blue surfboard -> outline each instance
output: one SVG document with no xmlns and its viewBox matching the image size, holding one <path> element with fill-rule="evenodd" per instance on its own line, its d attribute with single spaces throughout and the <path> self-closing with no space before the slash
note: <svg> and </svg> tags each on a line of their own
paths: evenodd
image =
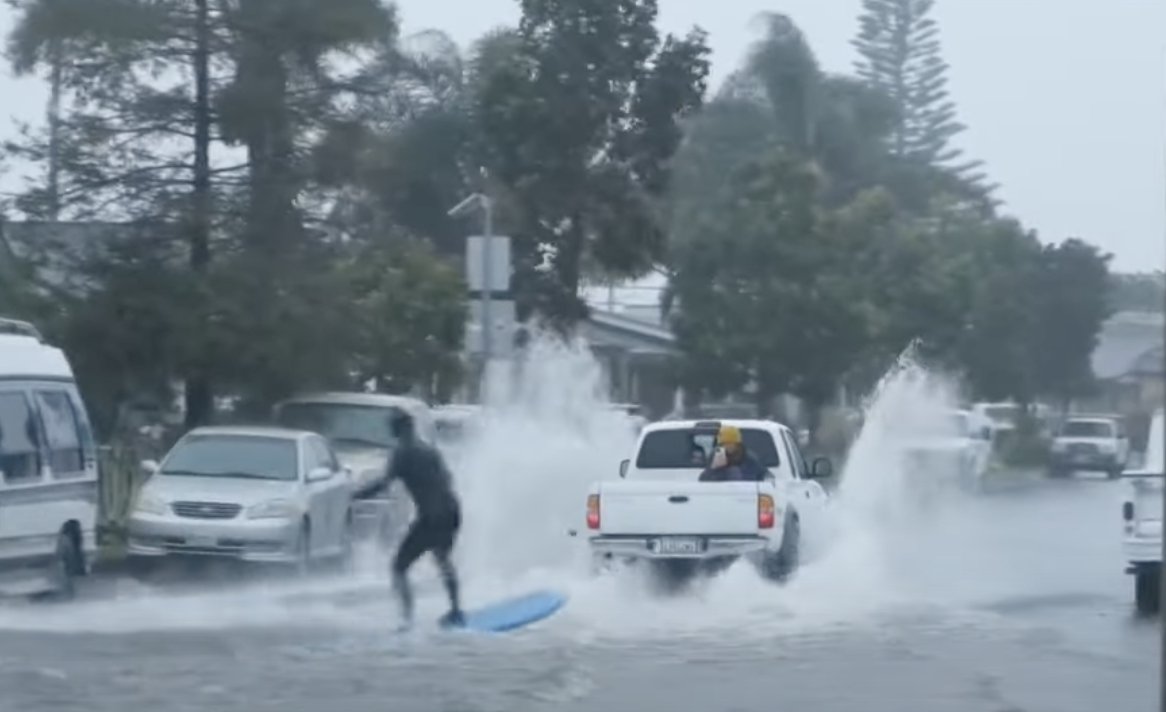
<svg viewBox="0 0 1166 712">
<path fill-rule="evenodd" d="M 546 619 L 561 609 L 566 603 L 568 599 L 566 595 L 554 591 L 542 590 L 497 602 L 481 608 L 465 611 L 465 625 L 450 629 L 480 632 L 502 632 L 511 631 Z"/>
</svg>

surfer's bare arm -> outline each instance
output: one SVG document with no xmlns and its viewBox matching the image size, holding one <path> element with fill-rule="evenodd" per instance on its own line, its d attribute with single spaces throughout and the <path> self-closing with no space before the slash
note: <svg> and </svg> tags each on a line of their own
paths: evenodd
<svg viewBox="0 0 1166 712">
<path fill-rule="evenodd" d="M 369 490 L 367 496 L 372 497 L 378 497 L 388 492 L 393 482 L 398 479 L 402 470 L 402 452 L 399 448 L 393 454 L 386 465 L 386 470 L 385 474 L 375 486 Z"/>
</svg>

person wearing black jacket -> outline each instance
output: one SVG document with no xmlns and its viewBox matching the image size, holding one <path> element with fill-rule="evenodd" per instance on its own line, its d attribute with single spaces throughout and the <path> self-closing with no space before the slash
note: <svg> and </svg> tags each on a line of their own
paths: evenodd
<svg viewBox="0 0 1166 712">
<path fill-rule="evenodd" d="M 750 452 L 744 446 L 739 428 L 723 424 L 718 432 L 716 442 L 719 453 L 713 457 L 712 464 L 700 474 L 699 482 L 722 482 L 733 481 L 762 482 L 770 476 L 768 469 Z"/>
<path fill-rule="evenodd" d="M 461 505 L 454 488 L 453 477 L 442 455 L 435 447 L 418 439 L 413 418 L 405 411 L 398 411 L 390 417 L 390 426 L 397 444 L 388 466 L 388 474 L 378 489 L 383 493 L 395 479 L 400 481 L 415 503 L 416 517 L 398 548 L 392 564 L 393 588 L 400 602 L 405 627 L 412 626 L 415 600 L 408 579 L 408 570 L 426 553 L 432 553 L 436 559 L 449 600 L 450 610 L 440 621 L 445 628 L 465 623 L 460 603 L 458 576 L 451 557 L 461 525 Z"/>
</svg>

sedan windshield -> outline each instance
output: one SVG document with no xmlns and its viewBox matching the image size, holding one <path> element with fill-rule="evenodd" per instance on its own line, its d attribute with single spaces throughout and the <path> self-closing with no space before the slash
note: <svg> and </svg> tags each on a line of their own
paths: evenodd
<svg viewBox="0 0 1166 712">
<path fill-rule="evenodd" d="M 1113 425 L 1109 422 L 1101 421 L 1071 420 L 1064 423 L 1061 429 L 1060 434 L 1067 437 L 1106 438 L 1113 436 Z"/>
<path fill-rule="evenodd" d="M 339 445 L 361 445 L 383 448 L 392 448 L 396 443 L 390 429 L 390 416 L 399 410 L 393 407 L 356 405 L 332 403 L 291 402 L 281 405 L 276 415 L 277 422 L 284 427 L 306 430 L 320 434 Z"/>
<path fill-rule="evenodd" d="M 160 475 L 242 478 L 293 481 L 298 478 L 297 444 L 294 440 L 274 437 L 231 435 L 191 435 L 177 443 L 160 467 Z"/>
</svg>

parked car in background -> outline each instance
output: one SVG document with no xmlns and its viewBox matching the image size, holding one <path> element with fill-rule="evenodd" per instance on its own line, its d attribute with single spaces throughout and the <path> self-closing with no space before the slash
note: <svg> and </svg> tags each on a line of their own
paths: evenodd
<svg viewBox="0 0 1166 712">
<path fill-rule="evenodd" d="M 609 404 L 609 408 L 625 416 L 634 435 L 638 436 L 643 429 L 650 421 L 644 416 L 642 407 L 636 404 Z"/>
<path fill-rule="evenodd" d="M 444 447 L 454 447 L 459 446 L 481 426 L 482 411 L 481 406 L 468 404 L 450 404 L 433 407 L 432 412 L 435 425 L 436 439 L 437 443 Z"/>
<path fill-rule="evenodd" d="M 245 561 L 292 564 L 305 571 L 316 560 L 350 557 L 353 538 L 351 471 L 343 466 L 325 438 L 309 431 L 264 427 L 208 427 L 195 429 L 179 440 L 160 463 L 149 461 L 142 464 L 148 475 L 128 520 L 128 556 L 155 559 L 177 556 L 223 557 Z"/>
<path fill-rule="evenodd" d="M 928 493 L 938 486 L 974 491 L 978 489 L 988 468 L 992 450 L 993 429 L 990 421 L 970 411 L 952 410 L 931 422 L 929 429 L 902 443 L 909 477 L 912 483 L 921 492 Z"/>
<path fill-rule="evenodd" d="M 274 409 L 274 421 L 279 426 L 316 432 L 329 440 L 343 464 L 351 468 L 355 476 L 356 495 L 359 499 L 365 492 L 379 486 L 385 476 L 388 460 L 395 443 L 390 427 L 390 416 L 401 410 L 408 413 L 416 420 L 418 437 L 430 443 L 436 443 L 436 427 L 431 409 L 423 401 L 410 397 L 373 393 L 324 392 L 298 395 L 278 403 Z"/>
<path fill-rule="evenodd" d="M 298 395 L 275 405 L 274 421 L 280 426 L 316 432 L 328 439 L 342 463 L 354 473 L 355 514 L 358 538 L 377 533 L 384 540 L 392 540 L 401 533 L 411 514 L 411 502 L 395 484 L 386 494 L 374 494 L 387 476 L 387 466 L 396 443 L 390 428 L 390 416 L 402 410 L 414 418 L 419 438 L 432 444 L 437 444 L 436 424 L 430 407 L 420 399 L 378 393 L 350 392 L 325 392 Z"/>
<path fill-rule="evenodd" d="M 1063 477 L 1075 471 L 1087 471 L 1104 472 L 1110 478 L 1117 478 L 1126 467 L 1130 454 L 1129 439 L 1120 418 L 1112 416 L 1085 416 L 1075 415 L 1069 417 L 1061 424 L 1054 437 L 1049 453 L 1048 472 L 1051 477 Z"/>
<path fill-rule="evenodd" d="M 0 317 L 0 591 L 12 595 L 54 592 L 67 599 L 73 595 L 75 579 L 86 574 L 97 548 L 96 535 L 99 495 L 97 453 L 88 415 L 64 352 L 46 342 L 32 324 Z"/>
</svg>

